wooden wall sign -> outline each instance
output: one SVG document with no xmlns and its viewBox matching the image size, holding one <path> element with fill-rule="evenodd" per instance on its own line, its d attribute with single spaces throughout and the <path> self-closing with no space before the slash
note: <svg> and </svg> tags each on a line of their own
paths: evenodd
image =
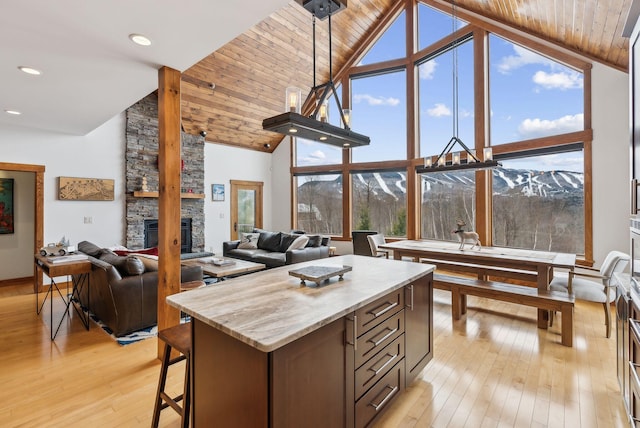
<svg viewBox="0 0 640 428">
<path fill-rule="evenodd" d="M 65 177 L 59 177 L 58 196 L 59 200 L 105 201 L 114 201 L 114 179 L 85 178 Z"/>
</svg>

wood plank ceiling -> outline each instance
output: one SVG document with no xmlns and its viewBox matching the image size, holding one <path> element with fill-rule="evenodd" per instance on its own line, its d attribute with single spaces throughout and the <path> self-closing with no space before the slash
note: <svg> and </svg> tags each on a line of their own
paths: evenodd
<svg viewBox="0 0 640 428">
<path fill-rule="evenodd" d="M 272 153 L 282 139 L 280 135 L 262 130 L 262 119 L 284 112 L 284 94 L 287 86 L 298 86 L 305 97 L 313 84 L 312 18 L 308 12 L 293 0 L 289 4 L 187 70 L 182 74 L 182 120 L 185 131 L 192 134 L 207 131 L 206 141 Z M 456 6 L 512 28 L 524 31 L 612 67 L 626 71 L 628 66 L 628 39 L 622 38 L 622 31 L 632 0 L 456 0 Z M 385 21 L 386 15 L 395 13 L 405 0 L 348 0 L 348 7 L 332 18 L 333 48 L 333 76 L 350 61 L 352 56 Z M 328 51 L 327 20 L 317 22 L 316 84 L 328 81 Z M 435 0 L 442 4 L 445 0 Z"/>
</svg>

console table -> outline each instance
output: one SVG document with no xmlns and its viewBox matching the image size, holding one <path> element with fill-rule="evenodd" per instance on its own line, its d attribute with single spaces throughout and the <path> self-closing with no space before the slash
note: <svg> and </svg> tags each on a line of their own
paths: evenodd
<svg viewBox="0 0 640 428">
<path fill-rule="evenodd" d="M 40 288 L 38 282 L 38 274 L 35 275 L 36 301 L 36 312 L 39 316 L 48 298 L 50 305 L 50 318 L 51 340 L 55 339 L 64 319 L 69 313 L 69 308 L 72 304 L 79 316 L 81 321 L 88 331 L 90 327 L 89 316 L 90 308 L 84 309 L 74 302 L 79 300 L 79 294 L 84 287 L 87 287 L 87 292 L 90 292 L 90 274 L 92 266 L 90 260 L 75 260 L 56 263 L 49 261 L 46 257 L 36 254 L 34 259 L 36 270 L 39 269 L 50 278 L 50 285 L 41 304 L 39 300 Z M 53 304 L 54 290 L 58 293 L 65 305 L 65 309 L 62 315 L 57 327 L 54 332 L 53 315 Z M 72 292 L 70 296 L 65 296 L 61 291 L 55 281 L 55 277 L 61 277 L 63 276 L 72 277 Z M 91 301 L 88 297 L 87 301 Z"/>
<path fill-rule="evenodd" d="M 431 359 L 433 350 L 432 319 L 432 274 L 434 266 L 361 256 L 346 255 L 285 266 L 227 280 L 215 287 L 206 287 L 169 296 L 167 302 L 192 316 L 192 380 L 193 426 L 300 427 L 308 425 L 332 427 L 365 427 L 377 418 L 418 375 Z M 344 274 L 343 281 L 333 277 L 319 285 L 301 285 L 299 279 L 289 275 L 288 271 L 311 266 L 351 266 L 353 270 Z"/>
</svg>

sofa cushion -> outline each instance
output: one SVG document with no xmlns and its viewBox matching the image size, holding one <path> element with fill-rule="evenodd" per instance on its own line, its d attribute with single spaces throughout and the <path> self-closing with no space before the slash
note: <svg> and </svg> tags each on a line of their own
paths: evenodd
<svg viewBox="0 0 640 428">
<path fill-rule="evenodd" d="M 280 250 L 281 232 L 275 232 L 261 231 L 260 234 L 257 245 L 257 249 L 263 249 L 269 251 L 277 252 Z"/>
<path fill-rule="evenodd" d="M 292 251 L 292 250 L 305 248 L 306 244 L 308 243 L 309 237 L 306 235 L 301 235 L 296 238 L 290 245 L 286 250 L 287 251 Z"/>
<path fill-rule="evenodd" d="M 260 234 L 258 233 L 242 233 L 241 236 L 240 242 L 237 248 L 242 249 L 258 249 L 258 241 Z"/>
<path fill-rule="evenodd" d="M 286 258 L 285 253 L 279 252 L 266 252 L 264 253 L 256 254 L 252 259 L 252 261 L 258 263 L 262 263 L 270 267 L 280 266 L 284 266 L 286 262 Z"/>
<path fill-rule="evenodd" d="M 103 250 L 101 248 L 94 244 L 88 241 L 81 241 L 78 245 L 78 250 L 86 254 L 95 258 L 99 258 L 100 254 L 102 254 Z"/>
<path fill-rule="evenodd" d="M 144 273 L 145 266 L 138 257 L 130 255 L 128 256 L 119 256 L 107 250 L 100 255 L 99 259 L 113 265 L 123 276 L 138 275 Z"/>
<path fill-rule="evenodd" d="M 282 232 L 281 235 L 281 239 L 279 248 L 278 252 L 286 252 L 287 250 L 290 246 L 300 235 L 295 235 L 287 233 Z"/>
<path fill-rule="evenodd" d="M 322 241 L 322 237 L 319 235 L 307 235 L 309 239 L 309 240 L 306 245 L 306 247 L 318 247 L 320 246 Z"/>
<path fill-rule="evenodd" d="M 331 242 L 331 237 L 329 236 L 323 236 L 321 240 L 321 246 L 329 246 L 330 242 Z"/>
</svg>

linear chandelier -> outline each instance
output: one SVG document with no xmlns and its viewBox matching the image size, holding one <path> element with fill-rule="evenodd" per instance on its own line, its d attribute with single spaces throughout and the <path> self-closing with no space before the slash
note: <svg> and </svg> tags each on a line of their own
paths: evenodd
<svg viewBox="0 0 640 428">
<path fill-rule="evenodd" d="M 457 50 L 460 40 L 456 38 L 451 45 L 452 55 L 453 104 L 453 136 L 449 141 L 443 150 L 434 162 L 432 157 L 424 157 L 424 166 L 417 168 L 417 173 L 439 172 L 469 169 L 487 169 L 501 166 L 501 164 L 493 159 L 492 148 L 486 146 L 483 150 L 483 161 L 480 161 L 475 154 L 475 150 L 470 150 L 462 141 L 459 137 L 459 104 L 458 100 L 459 96 L 458 89 L 458 61 Z M 457 21 L 455 0 L 452 0 L 452 29 L 451 33 L 454 34 L 456 30 L 455 26 Z M 451 153 L 451 162 L 447 162 L 447 157 L 457 143 L 464 151 Z"/>
<path fill-rule="evenodd" d="M 311 115 L 307 117 L 301 114 L 300 91 L 295 88 L 287 88 L 286 99 L 286 106 L 290 111 L 262 120 L 263 129 L 283 134 L 320 142 L 343 148 L 348 148 L 362 146 L 370 144 L 370 137 L 354 132 L 350 128 L 351 112 L 347 109 L 343 109 L 336 93 L 332 72 L 332 45 L 331 16 L 347 7 L 347 0 L 296 0 L 312 14 L 313 36 L 313 78 L 314 84 L 303 105 L 307 105 L 311 102 L 315 102 L 315 107 Z M 316 18 L 321 19 L 328 18 L 329 50 L 329 82 L 316 86 Z M 328 122 L 328 104 L 330 96 L 336 102 L 341 119 L 342 127 L 333 125 Z"/>
</svg>

